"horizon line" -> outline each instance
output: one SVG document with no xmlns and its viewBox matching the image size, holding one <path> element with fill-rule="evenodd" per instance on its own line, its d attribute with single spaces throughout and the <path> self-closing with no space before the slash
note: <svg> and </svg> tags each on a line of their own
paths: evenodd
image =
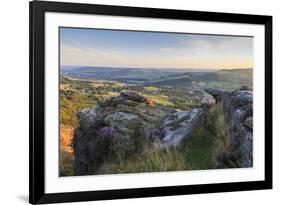
<svg viewBox="0 0 281 205">
<path fill-rule="evenodd" d="M 195 69 L 214 70 L 228 70 L 249 69 L 253 69 L 253 67 L 248 67 L 242 68 L 244 67 L 236 68 L 208 68 L 204 67 L 200 68 L 185 68 L 179 67 L 181 68 L 173 67 L 137 67 L 133 66 L 127 67 L 129 66 L 107 66 L 89 65 L 79 65 L 63 64 L 65 65 L 60 65 L 60 67 L 63 66 L 80 67 L 80 68 L 87 67 L 104 68 L 116 68 L 133 69 L 176 69 L 181 70 L 188 69 L 197 70 Z"/>
</svg>

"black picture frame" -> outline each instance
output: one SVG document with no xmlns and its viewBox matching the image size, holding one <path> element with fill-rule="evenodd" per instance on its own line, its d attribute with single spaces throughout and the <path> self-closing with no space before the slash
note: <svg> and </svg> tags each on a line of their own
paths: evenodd
<svg viewBox="0 0 281 205">
<path fill-rule="evenodd" d="M 272 189 L 272 16 L 240 14 L 222 13 L 194 11 L 130 7 L 71 3 L 36 1 L 30 3 L 30 40 L 29 38 L 30 46 L 30 84 L 29 88 L 30 94 L 29 120 L 30 124 L 29 130 L 30 134 L 29 153 L 30 151 L 29 178 L 29 202 L 32 204 L 38 204 L 64 202 L 84 201 L 114 199 L 145 197 L 191 194 L 223 192 L 251 190 Z M 44 66 L 45 60 L 44 46 L 45 16 L 45 12 L 55 12 L 85 14 L 95 14 L 115 16 L 147 17 L 154 18 L 170 19 L 193 20 L 216 22 L 238 23 L 249 24 L 257 24 L 264 25 L 265 29 L 265 128 L 265 180 L 261 181 L 254 181 L 229 183 L 207 184 L 144 188 L 126 189 L 99 191 L 89 191 L 65 193 L 45 193 L 45 175 L 44 171 L 45 167 L 44 155 L 45 151 L 44 143 L 45 117 L 45 99 L 45 70 Z"/>
</svg>

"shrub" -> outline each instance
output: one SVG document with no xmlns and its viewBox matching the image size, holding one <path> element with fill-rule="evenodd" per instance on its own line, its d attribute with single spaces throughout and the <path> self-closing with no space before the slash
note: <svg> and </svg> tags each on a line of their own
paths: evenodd
<svg viewBox="0 0 281 205">
<path fill-rule="evenodd" d="M 115 136 L 111 137 L 109 148 L 109 156 L 112 161 L 119 162 L 119 163 L 126 160 L 127 159 L 131 156 L 141 152 L 143 151 L 145 141 L 145 137 L 142 130 L 142 124 L 141 122 L 137 120 L 129 126 L 129 130 L 117 133 L 118 132 L 114 132 Z"/>
<path fill-rule="evenodd" d="M 76 113 L 82 109 L 87 107 L 89 106 L 87 97 L 85 95 L 76 93 L 66 94 L 61 93 L 60 100 L 60 123 L 62 124 L 69 125 L 73 127 L 77 127 L 78 125 L 77 116 L 76 118 Z"/>
<path fill-rule="evenodd" d="M 130 135 L 121 135 L 113 138 L 112 137 L 109 147 L 109 159 L 113 162 L 121 163 L 127 159 L 130 155 L 134 153 L 136 149 L 135 146 L 135 145 Z"/>
<path fill-rule="evenodd" d="M 74 132 L 73 127 L 62 124 L 60 126 L 60 169 L 60 175 L 62 176 L 66 176 L 73 175 L 73 150 L 72 146 L 73 132 Z"/>
</svg>

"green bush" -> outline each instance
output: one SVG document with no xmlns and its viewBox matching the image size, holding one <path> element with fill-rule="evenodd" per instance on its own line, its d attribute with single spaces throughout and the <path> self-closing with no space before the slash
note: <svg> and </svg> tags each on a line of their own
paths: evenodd
<svg viewBox="0 0 281 205">
<path fill-rule="evenodd" d="M 71 94 L 60 93 L 60 123 L 62 124 L 69 125 L 73 127 L 77 127 L 78 125 L 77 117 L 76 116 L 77 112 L 84 108 L 88 107 L 90 104 L 88 103 L 88 99 L 85 95 L 77 93 L 69 93 Z"/>
</svg>

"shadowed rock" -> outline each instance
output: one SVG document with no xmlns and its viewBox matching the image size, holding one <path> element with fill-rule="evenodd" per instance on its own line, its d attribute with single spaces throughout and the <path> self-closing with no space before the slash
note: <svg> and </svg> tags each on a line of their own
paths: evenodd
<svg viewBox="0 0 281 205">
<path fill-rule="evenodd" d="M 87 108 L 83 109 L 77 113 L 77 116 L 79 124 L 81 129 L 85 131 L 90 130 L 91 130 L 91 128 L 97 124 L 98 120 L 100 120 L 101 116 L 100 115 L 100 108 L 98 107 L 94 108 Z"/>
<path fill-rule="evenodd" d="M 223 104 L 225 121 L 228 126 L 228 131 L 230 135 L 228 142 L 230 149 L 231 154 L 229 153 L 224 153 L 218 158 L 220 163 L 219 167 L 224 167 L 227 162 L 235 160 L 235 163 L 240 167 L 253 167 L 253 161 L 252 157 L 253 153 L 253 99 L 253 94 L 251 90 L 247 90 L 247 87 L 243 86 L 243 87 L 232 92 L 228 92 L 217 89 L 206 89 L 205 91 L 210 94 L 214 96 L 219 101 Z"/>
<path fill-rule="evenodd" d="M 146 98 L 140 95 L 136 92 L 132 91 L 122 91 L 120 95 L 121 97 L 126 98 L 129 100 L 130 100 L 134 101 L 139 102 L 141 103 L 146 101 Z"/>
<path fill-rule="evenodd" d="M 105 117 L 104 122 L 107 125 L 111 127 L 115 127 L 121 129 L 128 128 L 134 121 L 138 119 L 138 116 L 134 114 L 121 112 L 115 112 Z"/>
</svg>

